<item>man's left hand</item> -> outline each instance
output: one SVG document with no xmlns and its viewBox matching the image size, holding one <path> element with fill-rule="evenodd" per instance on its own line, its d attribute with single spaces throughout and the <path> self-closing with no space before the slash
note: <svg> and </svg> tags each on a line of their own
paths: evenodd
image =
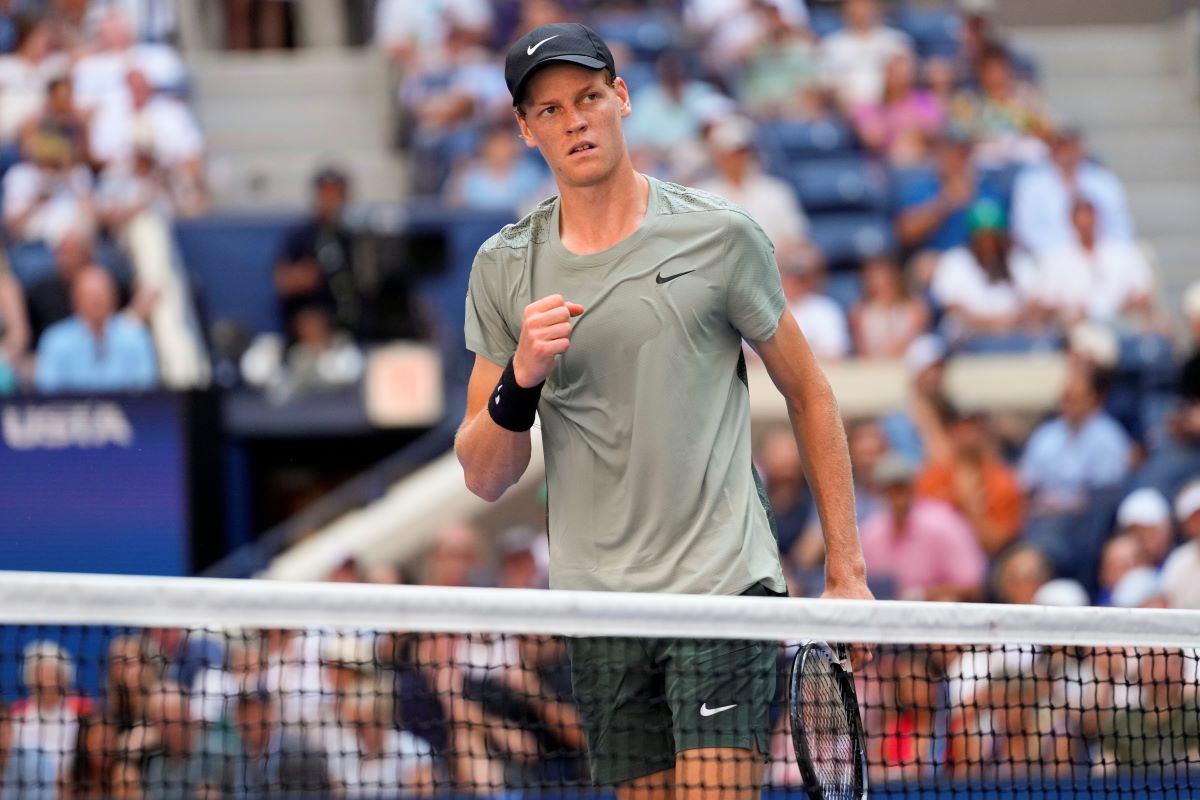
<svg viewBox="0 0 1200 800">
<path fill-rule="evenodd" d="M 868 586 L 864 577 L 855 577 L 834 582 L 827 580 L 826 587 L 820 599 L 875 600 L 874 596 Z M 851 667 L 857 669 L 873 661 L 872 645 L 865 643 L 849 643 Z"/>
</svg>

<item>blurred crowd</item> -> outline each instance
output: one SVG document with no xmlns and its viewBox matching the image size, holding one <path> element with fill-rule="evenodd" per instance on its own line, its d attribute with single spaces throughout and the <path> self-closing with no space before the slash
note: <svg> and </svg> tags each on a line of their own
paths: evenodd
<svg viewBox="0 0 1200 800">
<path fill-rule="evenodd" d="M 25 387 L 49 393 L 147 389 L 162 385 L 183 389 L 204 382 L 207 372 L 188 287 L 169 232 L 172 218 L 203 213 L 209 201 L 204 176 L 205 138 L 188 103 L 188 74 L 177 51 L 143 15 L 127 16 L 130 3 L 113 0 L 11 0 L 0 4 L 0 210 L 5 248 L 0 258 L 0 395 Z"/>
</svg>

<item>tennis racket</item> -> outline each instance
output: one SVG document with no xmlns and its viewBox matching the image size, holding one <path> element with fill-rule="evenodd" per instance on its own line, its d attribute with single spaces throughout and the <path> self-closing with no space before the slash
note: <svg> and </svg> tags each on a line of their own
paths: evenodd
<svg viewBox="0 0 1200 800">
<path fill-rule="evenodd" d="M 789 708 L 793 745 L 804 786 L 810 800 L 865 800 L 868 790 L 863 730 L 846 647 L 838 644 L 837 653 L 825 642 L 807 642 L 798 651 L 793 662 L 789 688 Z"/>
</svg>

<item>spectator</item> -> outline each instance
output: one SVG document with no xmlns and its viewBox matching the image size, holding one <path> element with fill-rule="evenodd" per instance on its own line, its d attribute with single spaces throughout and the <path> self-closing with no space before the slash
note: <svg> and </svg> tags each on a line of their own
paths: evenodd
<svg viewBox="0 0 1200 800">
<path fill-rule="evenodd" d="M 813 36 L 801 25 L 792 22 L 785 10 L 783 2 L 758 2 L 750 13 L 756 15 L 759 28 L 751 46 L 747 46 L 745 60 L 737 85 L 737 98 L 748 113 L 759 119 L 783 118 L 788 119 L 817 117 L 823 104 L 821 97 L 821 66 Z"/>
<path fill-rule="evenodd" d="M 40 130 L 28 136 L 26 149 L 29 160 L 15 165 L 5 173 L 3 180 L 3 202 L 5 227 L 13 240 L 27 242 L 45 242 L 52 248 L 71 230 L 80 230 L 90 235 L 95 223 L 91 195 L 93 182 L 90 171 L 81 161 L 70 139 L 58 133 Z"/>
<path fill-rule="evenodd" d="M 1023 497 L 1016 473 L 1000 459 L 983 414 L 965 413 L 946 405 L 932 441 L 924 447 L 931 461 L 916 482 L 917 496 L 938 500 L 956 508 L 968 522 L 988 556 L 995 556 L 1017 537 L 1022 526 Z"/>
<path fill-rule="evenodd" d="M 845 28 L 826 37 L 821 44 L 822 69 L 826 79 L 833 87 L 840 103 L 847 109 L 852 109 L 859 105 L 879 102 L 882 97 L 887 66 L 894 55 L 911 50 L 911 43 L 906 35 L 879 22 L 879 10 L 875 0 L 846 0 L 843 5 Z"/>
<path fill-rule="evenodd" d="M 54 251 L 55 271 L 35 281 L 30 288 L 27 296 L 28 314 L 34 345 L 38 342 L 43 334 L 51 325 L 69 318 L 72 313 L 72 287 L 76 279 L 93 261 L 92 242 L 86 235 L 77 230 L 67 230 Z"/>
<path fill-rule="evenodd" d="M 326 798 L 332 790 L 325 753 L 313 749 L 285 726 L 280 726 L 276 700 L 267 689 L 249 687 L 239 695 L 235 719 L 235 740 L 231 750 L 227 772 L 223 777 L 226 790 L 236 797 L 275 798 Z"/>
<path fill-rule="evenodd" d="M 792 263 L 783 265 L 783 286 L 789 309 L 797 321 L 816 357 L 826 361 L 835 361 L 846 357 L 850 351 L 850 337 L 844 312 L 836 302 L 819 291 L 823 268 L 800 259 L 794 259 Z"/>
<path fill-rule="evenodd" d="M 281 729 L 291 738 L 307 737 L 306 744 L 314 747 L 319 745 L 319 732 L 330 723 L 325 700 L 333 692 L 321 668 L 322 637 L 315 632 L 279 629 L 262 630 L 262 645 L 257 670 L 262 686 L 279 700 L 278 718 Z"/>
<path fill-rule="evenodd" d="M 1118 535 L 1128 534 L 1137 540 L 1144 555 L 1150 565 L 1157 568 L 1163 565 L 1174 543 L 1174 536 L 1170 508 L 1166 500 L 1158 490 L 1151 488 L 1141 488 L 1132 492 L 1122 501 L 1117 510 L 1116 523 Z"/>
<path fill-rule="evenodd" d="M 1175 515 L 1187 540 L 1170 554 L 1162 569 L 1162 582 L 1168 605 L 1174 608 L 1200 609 L 1200 581 L 1196 580 L 1200 572 L 1200 480 L 1193 480 L 1181 490 L 1175 501 Z"/>
<path fill-rule="evenodd" d="M 59 777 L 65 775 L 74 755 L 73 749 L 77 739 L 79 716 L 90 711 L 90 702 L 72 692 L 75 670 L 74 660 L 59 644 L 39 639 L 26 645 L 22 654 L 22 680 L 29 696 L 15 702 L 11 708 L 11 751 L 5 764 L 0 798 L 7 800 L 51 800 L 56 797 Z"/>
<path fill-rule="evenodd" d="M 660 55 L 655 65 L 657 81 L 640 88 L 631 95 L 630 102 L 631 111 L 624 127 L 624 135 L 635 157 L 656 160 L 665 157 L 670 160 L 680 148 L 698 142 L 702 124 L 716 112 L 727 108 L 733 104 L 709 84 L 689 77 L 683 55 L 677 51 L 669 50 Z"/>
<path fill-rule="evenodd" d="M 997 602 L 1015 604 L 1033 604 L 1039 589 L 1054 578 L 1054 568 L 1047 556 L 1037 548 L 1024 544 L 1019 544 L 1001 554 L 993 563 L 991 583 L 992 591 Z"/>
<path fill-rule="evenodd" d="M 1046 112 L 1034 88 L 1016 78 L 1009 53 L 1001 44 L 991 44 L 981 53 L 978 76 L 979 89 L 961 92 L 951 110 L 951 119 L 978 140 L 976 160 L 983 165 L 1000 167 L 1013 163 L 1030 163 L 1044 156 L 1046 149 L 1043 139 L 1049 132 Z"/>
<path fill-rule="evenodd" d="M 716 72 L 725 73 L 735 69 L 751 54 L 764 46 L 764 39 L 768 35 L 767 24 L 776 17 L 766 12 L 764 7 L 778 8 L 780 20 L 790 29 L 802 29 L 808 25 L 808 14 L 804 0 L 689 0 L 683 0 L 683 23 L 703 44 L 699 49 Z"/>
<path fill-rule="evenodd" d="M 1142 329 L 1151 315 L 1150 302 L 1152 276 L 1149 264 L 1132 240 L 1099 239 L 1097 229 L 1097 208 L 1088 198 L 1078 196 L 1072 205 L 1070 215 L 1074 233 L 1073 240 L 1061 248 L 1047 252 L 1039 264 L 1038 299 L 1067 327 L 1084 319 L 1113 323 L 1136 316 Z"/>
<path fill-rule="evenodd" d="M 707 132 L 706 139 L 716 172 L 713 178 L 698 183 L 697 188 L 714 193 L 742 207 L 753 217 L 773 243 L 781 261 L 810 254 L 807 242 L 808 221 L 797 201 L 794 191 L 785 181 L 763 172 L 755 157 L 753 124 L 741 117 L 727 117 L 712 126 Z"/>
<path fill-rule="evenodd" d="M 116 637 L 109 643 L 104 688 L 104 712 L 124 750 L 135 729 L 143 727 L 148 723 L 148 700 L 161 683 L 166 665 L 164 657 L 155 643 L 144 636 L 131 634 Z"/>
<path fill-rule="evenodd" d="M 62 75 L 66 68 L 66 57 L 53 52 L 53 37 L 50 24 L 37 16 L 27 14 L 17 16 L 15 52 L 0 56 L 0 147 L 15 144 L 23 124 L 41 110 L 47 84 L 54 78 Z M 11 164 L 12 159 L 10 155 L 6 160 Z"/>
<path fill-rule="evenodd" d="M 1150 560 L 1140 542 L 1134 535 L 1127 533 L 1120 533 L 1106 542 L 1102 550 L 1098 578 L 1099 589 L 1095 604 L 1103 606 L 1113 605 L 1112 596 L 1114 588 L 1127 573 L 1138 568 L 1151 566 Z"/>
<path fill-rule="evenodd" d="M 526 157 L 515 130 L 509 120 L 492 125 L 485 133 L 478 155 L 456 166 L 445 188 L 447 205 L 477 210 L 514 213 L 528 205 L 544 187 L 547 176 L 537 163 Z"/>
<path fill-rule="evenodd" d="M 930 288 L 934 298 L 945 312 L 943 324 L 952 340 L 969 341 L 980 336 L 991 337 L 1029 332 L 1034 267 L 1024 255 L 1010 249 L 1004 211 L 1000 204 L 990 199 L 981 199 L 971 206 L 967 221 L 970 238 L 968 246 L 955 248 L 944 253 L 938 261 Z"/>
<path fill-rule="evenodd" d="M 29 321 L 25 306 L 25 295 L 20 282 L 10 270 L 6 254 L 0 251 L 0 396 L 12 393 L 16 388 L 27 368 L 31 338 Z"/>
<path fill-rule="evenodd" d="M 102 268 L 94 265 L 84 268 L 71 286 L 74 316 L 53 325 L 45 333 L 38 345 L 35 385 L 41 392 L 147 390 L 157 385 L 158 369 L 153 344 L 143 324 L 129 315 L 116 313 L 117 295 L 114 279 Z"/>
<path fill-rule="evenodd" d="M 438 193 L 454 161 L 475 151 L 480 126 L 511 114 L 510 96 L 507 91 L 500 64 L 480 46 L 474 34 L 460 27 L 452 27 L 447 36 L 442 57 L 408 73 L 399 90 L 405 141 L 413 150 L 415 191 L 427 193 Z"/>
<path fill-rule="evenodd" d="M 218 792 L 222 788 L 225 747 L 217 730 L 206 730 L 193 716 L 183 689 L 176 684 L 162 684 L 148 699 L 147 707 L 150 726 L 146 733 L 141 771 L 146 800 L 183 800 Z"/>
<path fill-rule="evenodd" d="M 156 164 L 163 170 L 180 214 L 197 215 L 207 208 L 207 192 L 204 182 L 204 136 L 191 110 L 180 100 L 155 92 L 144 73 L 135 69 L 129 71 L 126 77 L 128 92 L 113 98 L 95 111 L 90 128 L 90 141 L 93 155 L 102 166 L 133 159 L 139 149 L 153 152 Z"/>
<path fill-rule="evenodd" d="M 116 729 L 111 721 L 94 712 L 78 717 L 78 730 L 72 762 L 63 787 L 63 797 L 72 800 L 100 800 L 113 797 L 112 775 L 119 759 L 120 745 Z"/>
<path fill-rule="evenodd" d="M 493 23 L 494 12 L 490 3 L 485 0 L 381 0 L 376 7 L 373 27 L 375 44 L 384 50 L 388 57 L 408 70 L 425 66 L 441 57 L 454 30 L 460 31 L 476 42 L 483 42 Z"/>
<path fill-rule="evenodd" d="M 933 250 L 939 253 L 967 245 L 969 240 L 968 211 L 978 200 L 991 197 L 977 180 L 970 160 L 972 143 L 960 133 L 944 133 L 935 140 L 933 149 L 934 171 L 919 171 L 909 176 L 900 176 L 897 203 L 899 208 L 895 221 L 896 237 L 904 248 L 913 251 Z"/>
<path fill-rule="evenodd" d="M 946 112 L 935 95 L 916 86 L 917 60 L 909 50 L 894 53 L 887 65 L 882 94 L 878 102 L 861 104 L 854 109 L 853 118 L 859 137 L 866 148 L 885 157 L 893 166 L 901 168 L 910 167 L 925 163 L 931 142 L 942 129 L 945 123 Z"/>
<path fill-rule="evenodd" d="M 313 216 L 288 234 L 274 272 L 274 285 L 287 331 L 294 340 L 297 336 L 297 317 L 303 309 L 320 308 L 330 312 L 335 329 L 356 333 L 363 324 L 363 302 L 355 283 L 352 236 L 344 221 L 344 210 L 349 197 L 349 179 L 340 170 L 326 168 L 317 173 L 313 180 Z"/>
<path fill-rule="evenodd" d="M 1130 468 L 1131 444 L 1128 436 L 1115 420 L 1104 411 L 1104 402 L 1110 381 L 1109 374 L 1100 370 L 1077 366 L 1069 370 L 1060 402 L 1060 415 L 1037 427 L 1028 441 L 1020 460 L 1019 471 L 1023 485 L 1030 498 L 1031 514 L 1039 516 L 1059 516 L 1078 512 L 1086 506 L 1090 490 L 1116 486 L 1125 479 Z"/>
<path fill-rule="evenodd" d="M 498 576 L 496 585 L 500 588 L 533 589 L 548 589 L 548 568 L 549 558 L 547 536 L 544 532 L 539 534 L 530 526 L 516 526 L 505 531 L 497 538 L 497 548 L 499 556 Z"/>
<path fill-rule="evenodd" d="M 21 128 L 20 136 L 23 152 L 33 153 L 39 144 L 38 139 L 39 133 L 66 142 L 72 154 L 73 160 L 83 164 L 90 164 L 92 160 L 89 149 L 87 119 L 75 105 L 71 81 L 65 77 L 57 77 L 47 83 L 45 102 L 40 112 L 28 118 Z"/>
<path fill-rule="evenodd" d="M 477 528 L 466 522 L 448 524 L 439 531 L 432 548 L 425 561 L 425 569 L 422 584 L 438 586 L 471 586 L 492 585 L 485 572 L 485 552 L 481 535 Z"/>
<path fill-rule="evenodd" d="M 901 456 L 890 454 L 881 459 L 874 469 L 874 482 L 883 492 L 887 507 L 871 516 L 862 525 L 861 540 L 868 571 L 874 579 L 889 578 L 894 584 L 896 597 L 900 599 L 951 600 L 971 600 L 979 595 L 986 572 L 986 557 L 967 521 L 949 505 L 933 500 L 915 498 L 914 490 L 915 467 Z"/>
<path fill-rule="evenodd" d="M 885 254 L 866 259 L 862 269 L 862 296 L 851 309 L 850 324 L 856 352 L 862 358 L 901 358 L 914 340 L 928 328 L 930 322 L 929 311 L 924 302 L 909 293 L 901 270 L 892 257 Z"/>
<path fill-rule="evenodd" d="M 138 3 L 126 0 L 122 9 L 113 8 L 111 2 L 94 23 L 93 48 L 75 62 L 71 75 L 76 102 L 82 111 L 90 113 L 110 102 L 119 102 L 127 92 L 127 75 L 131 68 L 143 72 L 155 90 L 171 91 L 182 88 L 186 82 L 186 69 L 176 50 L 160 38 L 138 40 L 131 25 L 129 11 L 136 15 L 143 10 Z M 162 13 L 168 9 L 159 3 L 154 10 L 159 18 L 169 15 Z"/>
<path fill-rule="evenodd" d="M 1021 171 L 1015 182 L 1012 201 L 1013 235 L 1017 244 L 1039 257 L 1067 247 L 1076 241 L 1076 232 L 1072 227 L 1072 203 L 1081 195 L 1094 203 L 1096 214 L 1096 237 L 1101 242 L 1115 241 L 1129 243 L 1133 240 L 1133 227 L 1123 186 L 1111 171 L 1096 162 L 1086 160 L 1081 129 L 1071 126 L 1062 126 L 1051 137 L 1051 159 L 1047 162 L 1030 166 Z"/>
<path fill-rule="evenodd" d="M 393 797 L 399 794 L 425 796 L 431 793 L 434 785 L 432 752 L 428 743 L 409 732 L 396 729 L 392 724 L 394 719 L 392 687 L 366 677 L 339 694 L 336 699 L 339 724 L 327 730 L 330 741 L 326 748 L 331 784 L 345 798 L 376 798 Z"/>
</svg>

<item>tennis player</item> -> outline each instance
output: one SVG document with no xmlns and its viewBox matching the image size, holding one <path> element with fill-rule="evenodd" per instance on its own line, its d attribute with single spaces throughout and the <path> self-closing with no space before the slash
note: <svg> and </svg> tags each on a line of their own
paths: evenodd
<svg viewBox="0 0 1200 800">
<path fill-rule="evenodd" d="M 786 593 L 771 511 L 751 463 L 750 417 L 742 339 L 753 345 L 785 399 L 818 506 L 827 545 L 825 597 L 870 599 L 856 528 L 849 457 L 835 397 L 786 305 L 770 241 L 747 213 L 719 197 L 636 173 L 623 137 L 622 121 L 631 111 L 629 92 L 604 41 L 582 24 L 554 24 L 535 28 L 511 46 L 505 72 L 522 140 L 540 151 L 556 178 L 559 194 L 484 243 L 474 260 L 466 303 L 466 343 L 475 354 L 466 415 L 455 443 L 469 489 L 494 501 L 521 477 L 531 457 L 530 430 L 540 410 L 550 503 L 551 585 L 559 589 L 767 596 Z M 588 738 L 594 782 L 616 785 L 621 800 L 757 797 L 768 744 L 768 707 L 774 693 L 776 648 L 767 642 L 577 639 L 570 642 L 576 697 Z"/>
</svg>

